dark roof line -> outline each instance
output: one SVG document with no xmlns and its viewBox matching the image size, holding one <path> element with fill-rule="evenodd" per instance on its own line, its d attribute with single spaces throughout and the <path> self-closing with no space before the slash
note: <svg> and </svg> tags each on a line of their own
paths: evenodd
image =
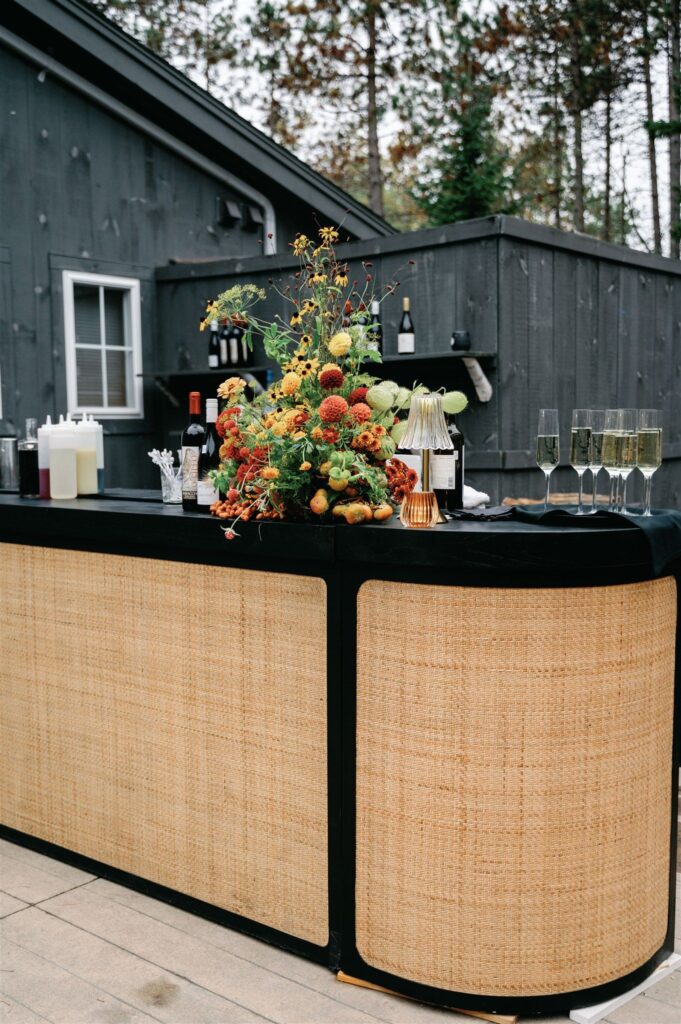
<svg viewBox="0 0 681 1024">
<path fill-rule="evenodd" d="M 386 221 L 308 165 L 184 75 L 82 0 L 10 0 L 9 5 L 6 0 L 0 7 L 0 23 L 13 6 L 40 20 L 54 31 L 66 26 L 59 23 L 72 18 L 72 23 L 68 28 L 68 38 L 90 50 L 87 41 L 75 38 L 73 20 L 85 33 L 94 32 L 106 45 L 115 47 L 126 57 L 143 66 L 171 90 L 181 92 L 190 103 L 198 104 L 207 114 L 218 119 L 247 144 L 259 151 L 265 162 L 273 161 L 298 179 L 303 181 L 319 195 L 320 205 L 325 199 L 337 209 L 347 209 L 353 220 L 358 220 L 365 230 L 380 235 L 394 234 L 394 230 Z M 46 35 L 32 41 L 37 45 L 45 48 Z M 275 176 L 262 164 L 258 169 L 269 178 Z M 87 75 L 87 67 L 79 67 L 79 73 Z M 278 184 L 286 187 L 282 180 L 276 179 Z"/>
</svg>

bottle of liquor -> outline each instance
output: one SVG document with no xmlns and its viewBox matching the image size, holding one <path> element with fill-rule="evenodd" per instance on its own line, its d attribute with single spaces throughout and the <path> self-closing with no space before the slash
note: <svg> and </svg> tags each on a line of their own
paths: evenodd
<svg viewBox="0 0 681 1024">
<path fill-rule="evenodd" d="M 410 299 L 407 297 L 403 297 L 403 312 L 399 327 L 397 351 L 398 349 L 398 354 L 413 354 L 415 350 L 415 338 L 414 327 L 410 312 Z"/>
<path fill-rule="evenodd" d="M 220 346 L 218 334 L 219 328 L 217 321 L 212 321 L 210 325 L 210 331 L 208 351 L 208 365 L 210 369 L 217 369 L 220 365 Z"/>
<path fill-rule="evenodd" d="M 240 366 L 240 332 L 233 320 L 229 329 L 228 339 L 229 357 L 229 366 L 233 368 Z"/>
<path fill-rule="evenodd" d="M 368 333 L 367 342 L 368 348 L 373 349 L 382 353 L 383 338 L 382 325 L 380 319 L 380 302 L 377 300 L 373 300 L 371 306 L 371 321 Z"/>
<path fill-rule="evenodd" d="M 230 334 L 229 325 L 226 318 L 222 320 L 222 325 L 219 336 L 219 368 L 228 368 L 230 364 L 229 341 Z"/>
<path fill-rule="evenodd" d="M 40 497 L 40 491 L 38 460 L 38 441 L 36 432 L 37 420 L 30 418 L 25 420 L 26 434 L 25 438 L 19 441 L 17 446 L 18 450 L 19 492 L 20 497 Z"/>
<path fill-rule="evenodd" d="M 219 450 L 221 442 L 216 429 L 216 423 L 218 412 L 218 404 L 217 399 L 206 399 L 206 422 L 205 439 L 200 451 L 198 466 L 197 491 L 197 511 L 208 513 L 212 504 L 219 499 L 219 494 L 208 474 L 219 467 L 220 461 Z"/>
<path fill-rule="evenodd" d="M 238 352 L 238 366 L 244 368 L 248 366 L 250 362 L 250 352 L 246 340 L 246 330 L 242 321 L 235 319 L 233 321 L 233 331 L 236 339 Z"/>
<path fill-rule="evenodd" d="M 430 472 L 431 486 L 436 495 L 441 511 L 455 511 L 463 508 L 464 460 L 464 440 L 452 417 L 448 417 L 448 430 L 453 446 L 453 450 L 436 450 L 431 453 Z"/>
<path fill-rule="evenodd" d="M 184 510 L 189 511 L 196 510 L 197 506 L 198 467 L 201 448 L 205 439 L 205 430 L 201 422 L 201 397 L 199 392 L 194 391 L 189 393 L 189 409 L 190 419 L 189 423 L 182 433 L 181 445 L 182 461 L 182 505 Z"/>
</svg>

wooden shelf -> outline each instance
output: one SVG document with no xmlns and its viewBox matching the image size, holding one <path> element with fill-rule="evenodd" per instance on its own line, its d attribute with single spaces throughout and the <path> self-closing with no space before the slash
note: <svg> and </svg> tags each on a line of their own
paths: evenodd
<svg viewBox="0 0 681 1024">
<path fill-rule="evenodd" d="M 155 370 L 145 371 L 137 375 L 138 377 L 157 378 L 176 378 L 198 376 L 209 377 L 220 376 L 224 378 L 230 375 L 264 372 L 271 367 L 260 365 L 253 365 L 255 366 L 235 367 L 228 367 L 215 369 L 211 368 L 191 368 L 183 370 Z"/>
<path fill-rule="evenodd" d="M 434 361 L 438 360 L 459 359 L 465 357 L 479 359 L 493 359 L 497 357 L 497 352 L 472 350 L 456 350 L 448 352 L 436 353 L 393 354 L 383 355 L 383 363 L 396 362 L 400 363 Z"/>
</svg>

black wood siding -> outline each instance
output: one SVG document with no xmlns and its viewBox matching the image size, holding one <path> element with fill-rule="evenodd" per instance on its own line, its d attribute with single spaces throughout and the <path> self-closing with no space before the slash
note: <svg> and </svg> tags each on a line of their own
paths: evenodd
<svg viewBox="0 0 681 1024">
<path fill-rule="evenodd" d="M 470 408 L 458 419 L 467 441 L 467 481 L 491 494 L 494 500 L 509 496 L 541 496 L 543 478 L 533 462 L 537 412 L 540 407 L 560 408 L 563 462 L 567 460 L 571 408 L 626 406 L 660 408 L 663 414 L 665 463 L 653 482 L 656 503 L 681 506 L 681 263 L 504 218 L 492 218 L 430 231 L 355 243 L 347 248 L 351 276 L 362 280 L 362 260 L 370 260 L 378 291 L 395 275 L 402 287 L 382 304 L 386 354 L 395 353 L 402 294 L 411 296 L 419 353 L 447 352 L 453 328 L 470 330 L 473 349 L 494 352 L 495 359 L 482 362 L 496 392 L 488 405 L 477 401 L 463 366 L 457 361 L 420 364 L 419 378 L 430 387 L 460 387 L 472 398 Z M 207 339 L 195 329 L 197 313 L 206 299 L 237 281 L 253 281 L 266 288 L 270 279 L 284 284 L 296 263 L 274 259 L 227 261 L 209 268 L 176 267 L 157 271 L 163 368 L 174 368 L 189 339 L 192 365 L 205 367 Z M 576 490 L 576 474 L 566 465 L 553 473 L 554 490 Z M 413 366 L 390 363 L 383 372 L 407 382 Z M 282 312 L 281 301 L 275 297 L 263 304 L 263 313 Z M 639 473 L 630 480 L 629 497 L 641 496 Z M 602 494 L 607 490 L 605 471 L 599 479 Z"/>
</svg>

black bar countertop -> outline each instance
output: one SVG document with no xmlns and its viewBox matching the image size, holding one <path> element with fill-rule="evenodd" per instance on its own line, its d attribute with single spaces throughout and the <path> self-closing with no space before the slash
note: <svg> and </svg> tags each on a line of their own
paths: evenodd
<svg viewBox="0 0 681 1024">
<path fill-rule="evenodd" d="M 181 507 L 150 500 L 150 492 L 119 491 L 96 497 L 65 501 L 23 499 L 14 494 L 0 494 L 0 541 L 93 550 L 213 564 L 244 565 L 282 570 L 297 563 L 302 571 L 315 572 L 314 564 L 357 563 L 397 571 L 403 566 L 446 571 L 454 581 L 467 582 L 468 576 L 494 577 L 497 584 L 538 582 L 558 586 L 624 582 L 655 577 L 647 535 L 627 522 L 596 526 L 539 525 L 508 519 L 491 522 L 457 521 L 424 530 L 406 530 L 396 515 L 384 523 L 354 525 L 283 522 L 251 522 L 238 525 L 238 538 L 226 542 L 220 527 L 227 524 L 204 514 L 183 512 Z"/>
</svg>

